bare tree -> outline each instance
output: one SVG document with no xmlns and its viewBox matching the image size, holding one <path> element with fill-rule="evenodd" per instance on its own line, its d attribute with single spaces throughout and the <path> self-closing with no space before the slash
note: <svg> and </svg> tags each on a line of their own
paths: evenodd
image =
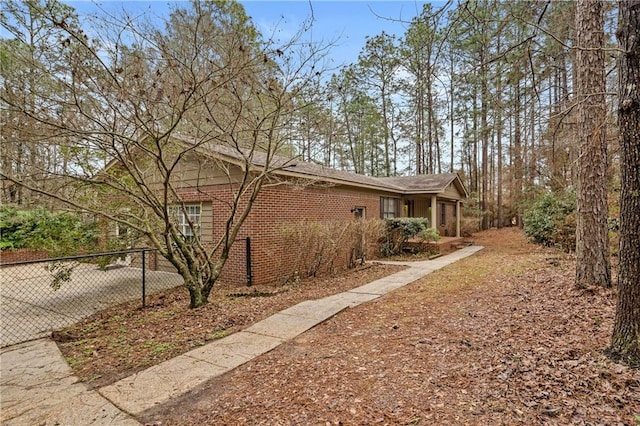
<svg viewBox="0 0 640 426">
<path fill-rule="evenodd" d="M 605 96 L 606 88 L 604 52 L 604 1 L 578 0 L 576 9 L 577 45 L 577 77 L 578 139 L 580 146 L 577 194 L 576 265 L 576 284 L 582 287 L 598 285 L 607 287 L 611 286 L 607 222 L 608 214 L 606 173 L 607 169 L 606 118 L 607 113 Z"/>
<path fill-rule="evenodd" d="M 31 94 L 36 86 L 41 93 L 54 97 L 58 88 L 48 74 L 42 73 L 42 66 L 57 73 L 57 64 L 63 63 L 72 50 L 63 31 L 42 19 L 42 10 L 64 21 L 69 28 L 79 29 L 79 23 L 71 7 L 52 0 L 30 0 L 21 2 L 10 0 L 4 2 L 0 16 L 0 24 L 11 39 L 0 39 L 0 89 L 3 99 L 8 99 L 14 105 L 19 105 L 22 111 L 33 113 L 41 106 Z M 66 169 L 73 153 L 68 150 L 63 138 L 53 139 L 51 134 L 28 115 L 3 106 L 0 113 L 1 132 L 0 167 L 3 173 L 16 179 L 28 181 L 33 186 L 45 188 L 52 177 Z M 0 199 L 3 203 L 29 206 L 47 204 L 41 197 L 3 178 Z"/>
<path fill-rule="evenodd" d="M 43 63 L 35 67 L 44 75 L 50 75 L 57 90 L 55 96 L 34 86 L 29 93 L 37 108 L 29 110 L 3 94 L 2 100 L 12 112 L 31 118 L 55 137 L 66 136 L 75 151 L 90 153 L 93 160 L 75 163 L 64 176 L 66 187 L 43 189 L 31 185 L 30 180 L 2 173 L 2 178 L 128 228 L 155 247 L 181 274 L 189 291 L 191 308 L 203 305 L 220 274 L 242 225 L 264 185 L 276 183 L 273 172 L 285 166 L 275 155 L 289 145 L 288 131 L 296 108 L 294 90 L 302 90 L 321 74 L 324 48 L 303 42 L 301 37 L 307 25 L 292 39 L 283 43 L 261 37 L 238 2 L 195 2 L 177 7 L 164 22 L 143 22 L 125 14 L 93 20 L 94 27 L 86 33 L 68 26 L 65 17 L 53 14 L 45 7 L 37 10 L 43 20 L 66 35 L 66 44 L 71 47 L 64 66 L 57 64 L 55 70 Z M 224 208 L 217 215 L 225 215 L 221 234 L 201 235 L 202 227 L 188 202 L 206 197 L 215 199 Z M 218 169 L 227 184 L 226 195 L 206 194 L 207 174 L 212 168 Z M 222 156 L 233 165 L 214 164 L 212 159 Z"/>
<path fill-rule="evenodd" d="M 640 109 L 640 3 L 636 0 L 621 0 L 619 4 L 619 25 L 617 35 L 622 52 L 618 58 L 618 73 L 619 85 L 618 114 L 621 163 L 620 228 L 620 255 L 618 285 L 618 302 L 610 351 L 613 355 L 633 365 L 640 366 L 640 185 Z"/>
</svg>

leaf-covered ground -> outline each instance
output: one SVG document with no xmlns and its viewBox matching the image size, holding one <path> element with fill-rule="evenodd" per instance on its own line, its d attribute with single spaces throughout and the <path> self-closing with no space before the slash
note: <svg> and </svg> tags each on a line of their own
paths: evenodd
<svg viewBox="0 0 640 426">
<path fill-rule="evenodd" d="M 474 241 L 487 249 L 377 300 L 345 311 L 274 350 L 210 382 L 188 395 L 147 412 L 143 421 L 164 425 L 280 425 L 423 424 L 478 425 L 519 424 L 640 425 L 640 371 L 616 364 L 603 355 L 611 333 L 615 304 L 615 291 L 596 289 L 586 291 L 577 289 L 573 281 L 574 263 L 572 257 L 528 244 L 519 230 L 508 229 L 477 234 Z"/>
<path fill-rule="evenodd" d="M 221 283 L 213 289 L 209 305 L 196 309 L 188 309 L 189 299 L 186 288 L 179 288 L 149 297 L 147 309 L 141 309 L 139 300 L 99 312 L 75 325 L 54 333 L 54 338 L 64 356 L 76 375 L 90 387 L 95 388 L 107 385 L 136 372 L 242 329 L 273 314 L 302 301 L 319 298 L 351 289 L 400 270 L 405 267 L 385 265 L 366 265 L 337 276 L 306 280 L 286 286 L 232 286 Z"/>
</svg>

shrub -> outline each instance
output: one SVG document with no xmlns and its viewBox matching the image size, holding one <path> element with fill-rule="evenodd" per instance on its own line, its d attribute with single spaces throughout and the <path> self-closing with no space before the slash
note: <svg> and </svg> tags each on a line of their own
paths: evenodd
<svg viewBox="0 0 640 426">
<path fill-rule="evenodd" d="M 372 255 L 377 243 L 383 235 L 384 226 L 382 220 L 351 220 L 323 222 L 305 220 L 287 224 L 281 228 L 281 232 L 288 246 L 296 248 L 293 268 L 289 276 L 289 280 L 332 273 L 338 268 L 353 267 Z"/>
<path fill-rule="evenodd" d="M 422 240 L 428 242 L 436 242 L 440 240 L 440 235 L 438 230 L 434 228 L 428 228 L 419 232 L 417 236 Z"/>
<path fill-rule="evenodd" d="M 568 253 L 575 251 L 576 239 L 576 214 L 573 212 L 566 216 L 558 225 L 556 230 L 554 231 L 553 238 L 556 244 L 564 251 Z"/>
<path fill-rule="evenodd" d="M 575 219 L 570 217 L 576 210 L 575 195 L 573 192 L 567 192 L 563 194 L 546 193 L 538 196 L 530 208 L 526 210 L 523 216 L 523 221 L 525 234 L 533 243 L 549 246 L 558 244 L 568 251 L 570 251 L 575 248 Z"/>
<path fill-rule="evenodd" d="M 464 237 L 469 237 L 474 233 L 480 231 L 482 222 L 483 214 L 482 210 L 480 208 L 479 201 L 476 194 L 472 193 L 465 201 L 463 205 L 462 212 L 460 234 Z"/>
<path fill-rule="evenodd" d="M 402 251 L 403 246 L 409 238 L 416 236 L 427 229 L 429 223 L 426 218 L 394 218 L 394 219 L 385 219 L 386 227 L 386 232 L 381 247 L 381 254 L 384 256 L 390 256 L 398 254 Z"/>
<path fill-rule="evenodd" d="M 78 215 L 68 212 L 54 213 L 42 208 L 31 210 L 20 210 L 11 206 L 5 206 L 0 209 L 0 249 L 14 249 L 27 248 L 35 250 L 47 250 L 51 256 L 62 256 L 76 253 L 82 250 L 88 251 L 97 245 L 99 233 L 99 227 L 95 221 L 85 221 Z"/>
<path fill-rule="evenodd" d="M 474 233 L 481 231 L 481 218 L 473 217 L 464 217 L 464 215 L 461 219 L 461 228 L 460 232 L 461 236 L 466 237 L 470 237 Z"/>
</svg>

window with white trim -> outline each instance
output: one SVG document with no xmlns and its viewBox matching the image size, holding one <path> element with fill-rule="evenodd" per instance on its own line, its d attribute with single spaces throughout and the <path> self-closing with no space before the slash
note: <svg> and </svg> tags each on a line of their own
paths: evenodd
<svg viewBox="0 0 640 426">
<path fill-rule="evenodd" d="M 201 204 L 187 204 L 183 207 L 175 207 L 175 212 L 176 226 L 179 232 L 184 236 L 186 241 L 192 241 L 194 238 L 194 230 L 199 239 L 201 236 Z M 190 225 L 189 222 L 193 225 L 193 229 Z"/>
</svg>

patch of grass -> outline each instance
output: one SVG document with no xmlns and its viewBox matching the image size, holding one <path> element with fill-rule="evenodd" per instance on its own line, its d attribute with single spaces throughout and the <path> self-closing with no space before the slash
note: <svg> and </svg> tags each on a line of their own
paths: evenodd
<svg viewBox="0 0 640 426">
<path fill-rule="evenodd" d="M 174 348 L 174 344 L 169 342 L 157 342 L 152 339 L 145 342 L 142 347 L 145 349 L 151 349 L 151 355 L 158 355 L 171 350 Z"/>
<path fill-rule="evenodd" d="M 160 311 L 158 312 L 158 316 L 164 318 L 168 318 L 172 317 L 176 315 L 176 311 L 175 309 L 171 309 L 171 310 L 164 311 Z"/>
<path fill-rule="evenodd" d="M 85 333 L 90 333 L 95 331 L 99 329 L 101 326 L 102 325 L 100 321 L 95 321 L 86 325 L 82 330 Z"/>
<path fill-rule="evenodd" d="M 77 365 L 81 363 L 82 362 L 78 359 L 74 357 L 66 357 L 65 359 L 68 365 L 72 368 Z"/>
<path fill-rule="evenodd" d="M 127 337 L 122 335 L 118 337 L 111 337 L 107 339 L 107 343 L 111 346 L 115 346 L 116 347 L 120 346 L 124 346 L 128 347 L 127 341 Z"/>
<path fill-rule="evenodd" d="M 214 332 L 211 336 L 211 340 L 215 340 L 220 339 L 228 335 L 229 334 L 228 330 L 224 329 L 220 329 L 218 330 L 214 330 Z"/>
<path fill-rule="evenodd" d="M 159 343 L 155 345 L 152 351 L 152 355 L 157 355 L 173 349 L 174 345 L 171 343 L 165 342 L 167 343 Z"/>
</svg>

